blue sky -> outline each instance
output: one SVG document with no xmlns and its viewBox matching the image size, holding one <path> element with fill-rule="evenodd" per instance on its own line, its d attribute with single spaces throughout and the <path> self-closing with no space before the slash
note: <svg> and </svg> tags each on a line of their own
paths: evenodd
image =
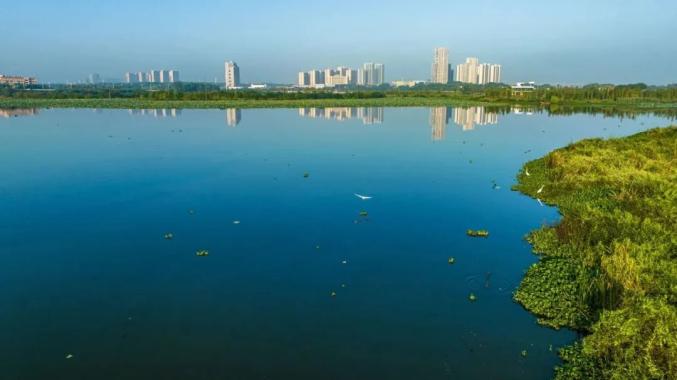
<svg viewBox="0 0 677 380">
<path fill-rule="evenodd" d="M 448 46 L 453 65 L 470 56 L 477 56 L 481 61 L 503 64 L 504 81 L 534 80 L 541 83 L 640 82 L 660 84 L 677 82 L 677 0 L 589 0 L 547 1 L 543 0 L 389 1 L 258 0 L 232 1 L 119 0 L 115 1 L 67 0 L 2 0 L 0 73 L 37 76 L 41 82 L 83 81 L 89 73 L 96 72 L 107 78 L 122 78 L 124 71 L 146 71 L 152 68 L 179 68 L 183 80 L 222 80 L 224 59 L 238 61 L 244 82 L 294 82 L 298 71 L 338 65 L 358 66 L 367 61 L 383 62 L 386 66 L 386 79 L 429 79 L 432 49 L 437 46 Z"/>
</svg>

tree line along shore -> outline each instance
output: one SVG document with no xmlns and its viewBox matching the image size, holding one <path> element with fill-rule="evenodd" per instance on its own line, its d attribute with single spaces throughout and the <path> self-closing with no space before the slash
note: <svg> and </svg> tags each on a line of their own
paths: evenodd
<svg viewBox="0 0 677 380">
<path fill-rule="evenodd" d="M 642 84 L 613 86 L 609 85 L 592 85 L 577 87 L 541 86 L 529 91 L 516 91 L 507 85 L 419 85 L 409 88 L 348 88 L 340 90 L 315 90 L 274 87 L 263 90 L 222 90 L 216 85 L 201 83 L 181 83 L 164 86 L 132 85 L 56 85 L 49 88 L 36 87 L 24 88 L 0 87 L 0 107 L 67 107 L 100 108 L 264 108 L 277 107 L 386 106 L 390 107 L 411 106 L 460 106 L 469 105 L 544 107 L 575 107 L 590 106 L 666 110 L 677 108 L 677 85 L 653 87 Z"/>
</svg>

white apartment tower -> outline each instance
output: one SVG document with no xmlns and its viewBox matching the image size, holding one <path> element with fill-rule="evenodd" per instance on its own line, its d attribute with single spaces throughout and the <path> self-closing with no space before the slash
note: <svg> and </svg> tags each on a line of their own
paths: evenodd
<svg viewBox="0 0 677 380">
<path fill-rule="evenodd" d="M 240 86 L 240 78 L 239 67 L 235 62 L 231 61 L 225 61 L 225 85 L 226 89 L 232 89 L 236 88 Z"/>
<path fill-rule="evenodd" d="M 169 70 L 168 74 L 169 82 L 171 83 L 175 83 L 180 82 L 179 71 L 177 70 Z"/>
<path fill-rule="evenodd" d="M 449 56 L 448 49 L 443 47 L 433 49 L 434 53 L 431 74 L 431 80 L 433 83 L 448 84 L 450 79 L 449 76 L 450 67 L 449 62 Z"/>
<path fill-rule="evenodd" d="M 368 62 L 369 63 L 364 63 L 362 69 L 358 70 L 357 75 L 357 84 L 367 86 L 378 86 L 384 84 L 384 65 L 380 63 L 376 63 Z"/>
<path fill-rule="evenodd" d="M 298 86 L 302 87 L 306 87 L 309 86 L 310 77 L 308 73 L 306 72 L 299 72 L 298 75 Z"/>
<path fill-rule="evenodd" d="M 490 67 L 489 83 L 501 83 L 501 73 L 502 69 L 501 65 L 497 64 L 491 64 Z"/>
</svg>

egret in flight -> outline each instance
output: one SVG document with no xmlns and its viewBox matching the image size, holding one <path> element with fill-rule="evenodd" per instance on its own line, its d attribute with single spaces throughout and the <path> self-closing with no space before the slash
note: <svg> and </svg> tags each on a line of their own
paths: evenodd
<svg viewBox="0 0 677 380">
<path fill-rule="evenodd" d="M 361 194 L 354 193 L 354 195 L 362 200 L 368 200 L 372 198 L 371 196 L 359 195 Z"/>
</svg>

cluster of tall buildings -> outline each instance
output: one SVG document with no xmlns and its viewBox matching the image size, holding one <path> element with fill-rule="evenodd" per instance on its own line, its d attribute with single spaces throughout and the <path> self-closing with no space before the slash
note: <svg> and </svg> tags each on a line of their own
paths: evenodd
<svg viewBox="0 0 677 380">
<path fill-rule="evenodd" d="M 125 73 L 124 78 L 124 83 L 175 83 L 180 82 L 179 71 L 177 70 L 151 70 L 146 73 L 142 72 L 129 72 Z"/>
<path fill-rule="evenodd" d="M 478 58 L 470 57 L 467 58 L 465 63 L 459 64 L 456 68 L 456 81 L 466 83 L 479 84 L 500 83 L 501 79 L 501 65 L 488 63 L 479 63 Z"/>
<path fill-rule="evenodd" d="M 440 47 L 434 49 L 433 61 L 431 72 L 431 83 L 446 84 L 454 80 L 458 82 L 477 84 L 500 83 L 501 79 L 501 65 L 488 63 L 479 63 L 479 59 L 472 57 L 467 58 L 465 62 L 457 65 L 455 72 L 452 68 L 449 57 L 449 52 L 447 48 Z"/>
<path fill-rule="evenodd" d="M 322 70 L 311 70 L 307 72 L 299 72 L 297 83 L 298 87 L 305 87 L 318 88 L 350 85 L 371 86 L 378 86 L 384 84 L 384 65 L 380 63 L 374 63 L 370 62 L 364 64 L 362 68 L 356 70 L 351 68 L 341 66 L 334 69 L 329 68 Z"/>
</svg>

